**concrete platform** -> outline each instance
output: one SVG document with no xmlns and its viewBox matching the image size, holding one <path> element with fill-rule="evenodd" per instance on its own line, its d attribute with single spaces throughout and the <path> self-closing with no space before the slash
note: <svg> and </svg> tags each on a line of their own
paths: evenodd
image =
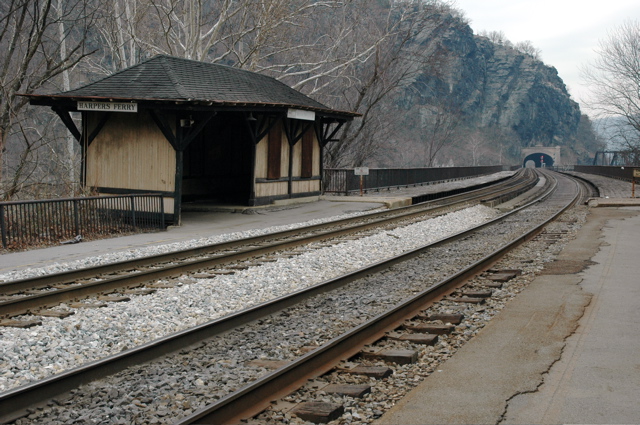
<svg viewBox="0 0 640 425">
<path fill-rule="evenodd" d="M 596 198 L 588 200 L 588 205 L 593 208 L 600 207 L 616 207 L 635 206 L 640 207 L 640 198 Z"/>
<path fill-rule="evenodd" d="M 430 376 L 375 423 L 382 424 L 495 424 L 617 423 L 621 424 L 640 423 L 640 295 L 638 249 L 637 241 L 640 236 L 640 208 L 592 208 L 588 221 L 576 239 L 565 247 L 558 259 L 597 263 L 576 274 L 552 274 L 539 276 L 473 339 L 440 367 L 440 371 Z"/>
<path fill-rule="evenodd" d="M 217 203 L 185 203 L 181 227 L 172 227 L 162 232 L 141 234 L 98 240 L 11 253 L 0 254 L 0 274 L 16 270 L 40 267 L 56 263 L 74 261 L 107 253 L 124 251 L 224 234 L 304 222 L 311 220 L 331 217 L 354 212 L 368 211 L 380 208 L 395 208 L 411 204 L 412 196 L 470 186 L 510 176 L 514 172 L 502 172 L 489 175 L 447 182 L 394 190 L 368 193 L 363 196 L 354 195 L 346 196 L 327 196 L 291 199 L 278 201 L 271 205 L 252 207 L 236 205 L 221 205 Z"/>
<path fill-rule="evenodd" d="M 77 244 L 61 245 L 45 248 L 4 254 L 0 254 L 0 273 L 44 266 L 58 262 L 67 262 L 108 253 L 148 247 L 154 245 L 167 244 L 223 234 L 303 222 L 356 212 L 367 211 L 385 207 L 384 203 L 374 200 L 356 203 L 337 198 L 335 201 L 322 200 L 313 202 L 304 202 L 291 205 L 273 205 L 261 208 L 232 207 L 211 211 L 189 212 L 183 213 L 182 226 L 169 228 L 165 231 L 132 235 L 98 240 L 86 241 Z"/>
</svg>

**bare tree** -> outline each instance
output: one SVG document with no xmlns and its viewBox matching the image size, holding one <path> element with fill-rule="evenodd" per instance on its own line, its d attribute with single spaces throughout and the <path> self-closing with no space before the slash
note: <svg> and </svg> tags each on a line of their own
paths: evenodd
<svg viewBox="0 0 640 425">
<path fill-rule="evenodd" d="M 478 131 L 472 133 L 467 137 L 466 141 L 466 145 L 470 151 L 473 166 L 476 166 L 480 164 L 480 159 L 482 155 L 482 151 L 486 143 L 486 141 L 480 132 Z"/>
<path fill-rule="evenodd" d="M 270 75 L 332 107 L 360 112 L 363 118 L 346 125 L 340 135 L 340 142 L 327 147 L 328 165 L 361 164 L 375 155 L 395 124 L 385 112 L 384 99 L 404 84 L 411 76 L 423 71 L 433 54 L 425 45 L 408 47 L 415 34 L 425 33 L 437 26 L 452 9 L 439 0 L 382 3 L 365 0 L 229 0 L 217 1 L 139 0 L 132 2 L 129 10 L 144 10 L 143 16 L 127 12 L 118 0 L 103 7 L 106 30 L 101 32 L 106 52 L 99 58 L 107 63 L 116 63 L 115 58 L 130 57 L 135 50 L 139 56 L 161 53 L 199 60 L 222 63 Z M 139 18 L 139 24 L 154 31 L 144 30 L 130 22 Z M 129 66 L 124 60 L 115 66 Z M 101 67 L 109 71 L 107 64 Z"/>
<path fill-rule="evenodd" d="M 454 144 L 459 141 L 459 137 L 458 128 L 462 120 L 460 112 L 444 98 L 439 98 L 440 104 L 431 105 L 422 110 L 421 121 L 423 134 L 424 164 L 425 167 L 433 167 L 436 163 L 436 157 L 445 146 Z"/>
<path fill-rule="evenodd" d="M 502 31 L 482 31 L 477 34 L 480 36 L 488 38 L 492 43 L 503 46 L 509 47 L 513 46 L 512 42 L 506 38 L 506 34 Z"/>
<path fill-rule="evenodd" d="M 144 58 L 146 51 L 144 44 L 143 37 L 148 37 L 150 33 L 155 33 L 151 29 L 149 15 L 151 4 L 146 0 L 114 0 L 106 2 L 99 2 L 96 17 L 96 30 L 93 37 L 99 40 L 100 50 L 86 62 L 91 73 L 95 73 L 99 75 L 107 75 L 119 70 L 132 66 L 140 62 Z"/>
<path fill-rule="evenodd" d="M 537 60 L 540 60 L 541 53 L 540 49 L 536 48 L 530 40 L 526 40 L 526 41 L 515 43 L 514 48 L 522 53 L 526 54 Z"/>
<path fill-rule="evenodd" d="M 582 74 L 586 83 L 592 88 L 593 97 L 587 101 L 590 107 L 603 117 L 621 117 L 623 121 L 617 121 L 621 126 L 617 129 L 618 133 L 629 147 L 640 147 L 640 21 L 635 20 L 626 22 L 619 27 L 611 31 L 606 39 L 600 41 L 596 59 L 590 64 L 582 69 Z"/>
<path fill-rule="evenodd" d="M 377 160 L 384 163 L 394 149 L 394 143 L 390 143 L 403 121 L 398 113 L 390 114 L 391 110 L 398 110 L 397 100 L 415 81 L 418 76 L 428 73 L 433 73 L 445 67 L 445 54 L 432 36 L 451 18 L 449 5 L 434 0 L 433 2 L 422 2 L 417 9 L 412 3 L 398 3 L 395 9 L 388 9 L 386 19 L 379 19 L 382 14 L 380 10 L 371 9 L 370 13 L 375 17 L 367 27 L 369 32 L 374 28 L 379 28 L 375 34 L 358 34 L 359 39 L 369 36 L 376 40 L 384 40 L 377 45 L 375 54 L 366 63 L 355 69 L 349 78 L 345 79 L 339 104 L 345 109 L 356 111 L 362 114 L 361 118 L 347 124 L 338 142 L 329 146 L 326 152 L 325 162 L 328 167 L 361 166 L 367 162 Z"/>
<path fill-rule="evenodd" d="M 26 134 L 22 129 L 29 126 L 22 121 L 26 119 L 24 112 L 28 100 L 17 95 L 32 93 L 73 67 L 89 53 L 85 49 L 85 36 L 91 20 L 91 15 L 84 0 L 65 1 L 63 7 L 55 11 L 56 0 L 9 0 L 0 3 L 0 51 L 4 52 L 0 59 L 0 165 L 0 175 L 4 186 L 2 196 L 6 199 L 16 193 L 18 189 L 13 178 L 5 173 L 4 154 L 9 137 L 21 138 Z M 69 23 L 62 28 L 58 26 L 60 22 Z M 22 141 L 28 145 L 34 145 L 28 141 Z"/>
</svg>

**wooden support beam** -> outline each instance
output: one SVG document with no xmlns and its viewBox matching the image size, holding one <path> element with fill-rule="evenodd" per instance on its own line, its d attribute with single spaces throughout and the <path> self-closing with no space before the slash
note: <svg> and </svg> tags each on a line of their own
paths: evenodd
<svg viewBox="0 0 640 425">
<path fill-rule="evenodd" d="M 111 115 L 110 113 L 104 113 L 101 118 L 96 127 L 89 135 L 87 139 L 87 146 L 90 146 L 93 141 L 97 136 L 100 132 L 106 123 L 109 119 Z"/>
<path fill-rule="evenodd" d="M 177 138 L 173 133 L 169 124 L 166 119 L 160 111 L 151 109 L 149 111 L 152 118 L 167 140 L 177 152 L 179 149 Z"/>
<path fill-rule="evenodd" d="M 61 107 L 53 106 L 52 109 L 61 119 L 65 125 L 77 141 L 80 142 L 82 136 L 71 116 L 68 109 Z"/>
</svg>

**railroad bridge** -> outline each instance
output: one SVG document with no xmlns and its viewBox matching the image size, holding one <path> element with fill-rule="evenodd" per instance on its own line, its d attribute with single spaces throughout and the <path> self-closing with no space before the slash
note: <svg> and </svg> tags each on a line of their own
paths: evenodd
<svg viewBox="0 0 640 425">
<path fill-rule="evenodd" d="M 537 146 L 525 148 L 522 149 L 523 159 L 523 167 L 534 168 L 556 166 L 561 165 L 561 146 L 549 147 L 538 145 Z"/>
</svg>

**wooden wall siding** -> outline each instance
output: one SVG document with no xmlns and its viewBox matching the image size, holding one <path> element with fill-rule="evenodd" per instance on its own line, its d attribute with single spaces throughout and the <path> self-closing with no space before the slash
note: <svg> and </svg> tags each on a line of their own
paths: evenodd
<svg viewBox="0 0 640 425">
<path fill-rule="evenodd" d="M 282 129 L 282 122 L 274 126 L 267 136 L 260 141 L 256 147 L 256 153 L 255 178 L 277 179 L 288 177 L 289 171 L 289 144 L 285 133 Z"/>
<path fill-rule="evenodd" d="M 282 166 L 287 165 L 283 157 L 284 151 L 283 147 L 284 133 L 282 130 L 282 124 L 279 120 L 271 129 L 268 134 L 267 163 L 267 179 L 279 179 L 281 176 L 286 175 L 286 170 L 284 174 L 283 173 Z"/>
<path fill-rule="evenodd" d="M 163 202 L 164 212 L 168 214 L 173 214 L 174 210 L 175 200 L 173 197 L 163 197 Z"/>
<path fill-rule="evenodd" d="M 256 146 L 255 172 L 255 178 L 260 179 L 266 179 L 268 166 L 267 162 L 268 158 L 268 144 L 267 137 L 264 137 Z"/>
<path fill-rule="evenodd" d="M 294 181 L 292 185 L 292 189 L 294 193 L 301 193 L 320 192 L 320 180 L 301 180 L 299 181 Z"/>
<path fill-rule="evenodd" d="M 292 177 L 311 178 L 320 174 L 320 146 L 319 144 L 313 128 L 310 128 L 305 134 L 298 143 L 294 146 L 294 157 L 293 162 L 292 173 Z"/>
<path fill-rule="evenodd" d="M 316 134 L 314 130 L 313 135 L 313 163 L 312 172 L 313 176 L 320 176 L 321 172 L 321 160 L 322 162 L 320 144 Z"/>
<path fill-rule="evenodd" d="M 281 147 L 280 152 L 281 156 L 280 165 L 280 177 L 289 177 L 289 144 L 288 140 L 284 131 L 282 131 L 280 141 L 281 139 Z"/>
<path fill-rule="evenodd" d="M 89 186 L 172 192 L 175 188 L 175 151 L 145 110 L 135 114 L 125 113 L 114 113 L 100 133 L 89 147 L 87 153 L 87 173 L 86 184 Z M 90 114 L 89 128 L 93 127 L 99 118 L 97 114 Z"/>
<path fill-rule="evenodd" d="M 313 176 L 313 154 L 314 132 L 315 132 L 313 128 L 309 128 L 304 134 L 301 141 L 301 167 L 300 176 L 303 178 L 309 178 Z"/>
<path fill-rule="evenodd" d="M 286 195 L 288 194 L 288 182 L 283 182 L 257 183 L 256 184 L 256 198 L 266 197 L 270 197 Z"/>
<path fill-rule="evenodd" d="M 297 177 L 301 176 L 302 157 L 303 151 L 302 147 L 302 143 L 303 142 L 299 141 L 294 145 L 293 150 L 292 176 Z"/>
</svg>

